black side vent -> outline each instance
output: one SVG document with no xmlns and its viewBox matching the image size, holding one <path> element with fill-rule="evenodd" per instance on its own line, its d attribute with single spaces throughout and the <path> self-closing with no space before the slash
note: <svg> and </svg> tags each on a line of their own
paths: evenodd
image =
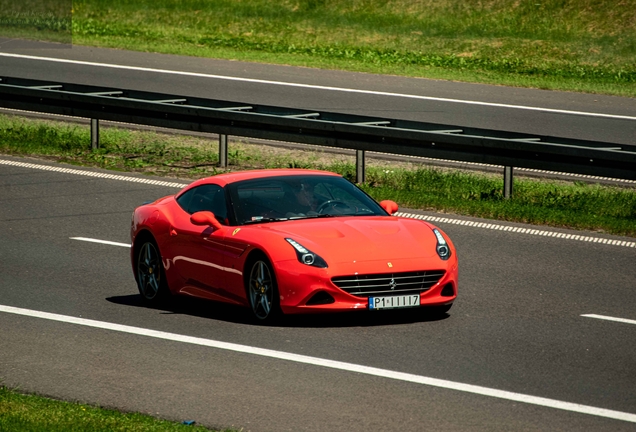
<svg viewBox="0 0 636 432">
<path fill-rule="evenodd" d="M 441 294 L 441 296 L 446 297 L 451 297 L 455 295 L 454 289 L 452 283 L 447 283 L 443 288 Z"/>
<path fill-rule="evenodd" d="M 331 304 L 335 302 L 334 298 L 328 293 L 323 291 L 321 291 L 317 293 L 307 301 L 306 305 L 310 306 L 314 305 L 318 305 Z"/>
</svg>

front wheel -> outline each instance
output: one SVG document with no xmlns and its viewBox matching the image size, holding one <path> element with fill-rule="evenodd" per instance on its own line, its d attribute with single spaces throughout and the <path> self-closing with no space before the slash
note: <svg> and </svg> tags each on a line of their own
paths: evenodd
<svg viewBox="0 0 636 432">
<path fill-rule="evenodd" d="M 168 298 L 170 293 L 165 278 L 161 256 L 155 242 L 151 240 L 147 240 L 140 246 L 137 258 L 137 283 L 139 291 L 145 302 L 157 304 L 160 303 Z"/>
<path fill-rule="evenodd" d="M 253 314 L 258 321 L 262 322 L 272 322 L 279 316 L 278 293 L 274 273 L 269 263 L 264 258 L 260 258 L 252 263 L 247 284 L 247 291 L 249 303 Z"/>
</svg>

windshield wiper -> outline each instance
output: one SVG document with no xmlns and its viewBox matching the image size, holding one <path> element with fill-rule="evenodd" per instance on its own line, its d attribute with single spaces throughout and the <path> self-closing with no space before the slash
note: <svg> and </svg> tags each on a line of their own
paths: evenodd
<svg viewBox="0 0 636 432">
<path fill-rule="evenodd" d="M 347 215 L 320 214 L 315 214 L 317 215 L 296 216 L 281 218 L 260 217 L 257 219 L 248 220 L 243 222 L 244 225 L 252 224 L 265 223 L 275 222 L 280 221 L 295 220 L 299 220 L 317 218 L 328 218 L 340 216 L 349 216 Z"/>
<path fill-rule="evenodd" d="M 259 219 L 255 219 L 249 220 L 244 222 L 244 225 L 250 224 L 265 223 L 288 220 L 290 218 L 277 218 L 261 217 L 257 218 Z"/>
<path fill-rule="evenodd" d="M 336 215 L 325 213 L 327 214 L 306 215 L 308 216 L 300 217 L 300 219 L 317 218 L 321 218 L 336 217 Z M 295 217 L 294 219 L 296 219 Z"/>
</svg>

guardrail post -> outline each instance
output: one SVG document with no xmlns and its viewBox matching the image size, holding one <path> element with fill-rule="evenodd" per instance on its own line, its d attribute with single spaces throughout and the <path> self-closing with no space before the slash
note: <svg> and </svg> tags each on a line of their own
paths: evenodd
<svg viewBox="0 0 636 432">
<path fill-rule="evenodd" d="M 509 166 L 505 166 L 504 169 L 504 198 L 507 199 L 511 198 L 513 191 L 513 167 Z"/>
<path fill-rule="evenodd" d="M 219 134 L 219 166 L 222 168 L 226 168 L 228 164 L 228 144 L 227 135 L 223 134 Z"/>
<path fill-rule="evenodd" d="M 91 119 L 91 148 L 94 150 L 99 148 L 99 120 L 97 119 Z"/>
<path fill-rule="evenodd" d="M 356 150 L 356 183 L 365 183 L 365 150 Z"/>
<path fill-rule="evenodd" d="M 357 181 L 366 183 L 363 156 L 365 150 L 425 157 L 440 157 L 439 148 L 447 158 L 454 154 L 463 162 L 485 162 L 503 167 L 508 165 L 530 168 L 632 180 L 636 179 L 636 149 L 632 146 L 605 142 L 556 137 L 428 123 L 414 121 L 404 122 L 384 117 L 379 118 L 330 112 L 318 112 L 272 106 L 245 105 L 230 101 L 192 100 L 182 96 L 75 84 L 62 84 L 48 81 L 4 77 L 0 78 L 0 107 L 48 113 L 84 113 L 85 119 L 91 120 L 91 147 L 99 149 L 98 115 L 108 120 L 158 126 L 159 117 L 163 127 L 188 130 L 213 131 L 228 131 L 240 136 L 317 145 L 333 145 L 358 150 L 357 173 Z M 221 136 L 219 164 L 224 167 L 229 165 L 226 136 Z M 512 167 L 505 167 L 505 196 L 511 197 L 513 192 Z M 476 143 L 487 145 L 489 149 L 486 159 L 482 147 Z M 198 110 L 217 106 L 202 116 Z M 442 137 L 444 145 L 434 146 Z"/>
</svg>

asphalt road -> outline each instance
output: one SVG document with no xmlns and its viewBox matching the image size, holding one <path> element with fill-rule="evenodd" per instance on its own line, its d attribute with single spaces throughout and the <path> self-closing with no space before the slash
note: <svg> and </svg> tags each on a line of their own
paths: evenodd
<svg viewBox="0 0 636 432">
<path fill-rule="evenodd" d="M 100 321 L 384 369 L 633 414 L 632 422 L 607 418 L 361 373 L 287 360 L 15 314 L 0 311 L 0 382 L 55 397 L 144 412 L 176 420 L 192 419 L 204 425 L 237 427 L 255 431 L 304 430 L 636 430 L 636 352 L 634 345 L 636 325 L 581 317 L 590 313 L 635 320 L 636 248 L 443 223 L 438 224 L 456 241 L 460 263 L 460 292 L 458 301 L 445 319 L 433 320 L 421 314 L 349 314 L 290 318 L 277 327 L 254 326 L 242 308 L 183 299 L 164 311 L 142 306 L 133 279 L 126 247 L 72 240 L 75 236 L 127 243 L 131 211 L 137 204 L 176 192 L 176 188 L 8 165 L 5 161 L 30 162 L 34 160 L 1 156 L 0 171 L 0 305 Z M 589 237 L 633 241 L 610 236 L 549 229 Z M 36 160 L 37 165 L 61 167 Z M 80 168 L 84 172 L 104 172 Z"/>
<path fill-rule="evenodd" d="M 581 317 L 589 313 L 636 320 L 636 248 L 440 222 L 455 241 L 460 261 L 460 297 L 447 318 L 434 320 L 412 313 L 294 317 L 277 327 L 254 326 L 243 309 L 183 299 L 166 311 L 141 306 L 125 247 L 77 241 L 69 237 L 83 237 L 127 243 L 131 210 L 138 204 L 177 191 L 170 187 L 0 164 L 0 306 L 10 306 L 218 341 L 370 367 L 459 383 L 457 390 L 318 365 L 75 324 L 0 311 L 0 383 L 61 398 L 144 412 L 177 420 L 191 419 L 210 426 L 233 426 L 253 430 L 636 430 L 636 423 L 602 417 L 592 407 L 636 415 L 636 324 Z M 433 81 L 78 47 L 62 49 L 30 48 L 0 40 L 0 75 L 113 86 L 262 104 L 279 105 L 635 144 L 636 128 L 634 99 Z M 467 384 L 527 395 L 526 402 L 468 392 Z M 581 413 L 533 404 L 531 396 L 588 406 Z M 589 237 L 634 241 L 596 234 L 551 230 Z M 0 160 L 27 161 L 3 156 Z"/>
<path fill-rule="evenodd" d="M 197 96 L 244 103 L 272 105 L 421 121 L 469 127 L 475 127 L 636 145 L 636 99 L 505 87 L 314 69 L 134 52 L 76 46 L 56 49 L 52 44 L 42 48 L 28 48 L 28 43 L 0 40 L 0 76 L 12 76 L 160 92 L 184 96 Z"/>
</svg>

